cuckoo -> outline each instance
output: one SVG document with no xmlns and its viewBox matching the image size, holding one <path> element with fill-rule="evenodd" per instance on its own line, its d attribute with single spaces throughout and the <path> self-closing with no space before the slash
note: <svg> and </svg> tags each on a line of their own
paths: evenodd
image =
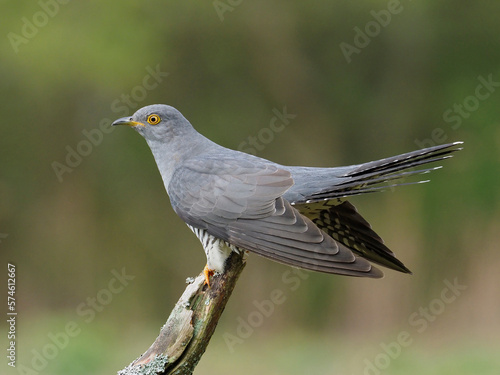
<svg viewBox="0 0 500 375">
<path fill-rule="evenodd" d="M 426 181 L 406 182 L 408 177 L 429 172 L 441 167 L 430 167 L 425 164 L 449 158 L 454 151 L 461 150 L 461 142 L 444 144 L 361 164 L 328 168 L 281 165 L 259 157 L 220 146 L 199 133 L 179 111 L 168 105 L 157 104 L 141 108 L 131 116 L 118 119 L 111 125 L 128 125 L 144 137 L 152 152 L 174 210 L 201 241 L 207 258 L 207 263 L 204 271 L 207 285 L 213 273 L 223 273 L 226 260 L 232 251 L 240 252 L 247 251 L 293 267 L 333 274 L 378 278 L 384 275 L 373 263 L 405 273 L 412 273 L 395 255 L 347 199 L 355 195 L 380 191 L 389 187 Z"/>
</svg>

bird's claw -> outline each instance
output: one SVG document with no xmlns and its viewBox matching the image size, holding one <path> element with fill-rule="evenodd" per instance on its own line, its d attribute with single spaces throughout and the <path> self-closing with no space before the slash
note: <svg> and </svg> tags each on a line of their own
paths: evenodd
<svg viewBox="0 0 500 375">
<path fill-rule="evenodd" d="M 203 273 L 205 277 L 205 283 L 203 284 L 208 285 L 209 289 L 210 287 L 210 282 L 209 278 L 214 275 L 214 270 L 209 269 L 208 265 L 206 265 L 203 271 Z"/>
</svg>

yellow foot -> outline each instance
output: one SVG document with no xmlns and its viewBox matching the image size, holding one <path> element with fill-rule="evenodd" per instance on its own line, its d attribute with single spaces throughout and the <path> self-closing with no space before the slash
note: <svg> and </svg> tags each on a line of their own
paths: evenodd
<svg viewBox="0 0 500 375">
<path fill-rule="evenodd" d="M 210 284 L 209 277 L 214 275 L 214 270 L 209 269 L 208 266 L 209 265 L 206 265 L 203 271 L 205 278 L 205 283 L 210 289 Z"/>
</svg>

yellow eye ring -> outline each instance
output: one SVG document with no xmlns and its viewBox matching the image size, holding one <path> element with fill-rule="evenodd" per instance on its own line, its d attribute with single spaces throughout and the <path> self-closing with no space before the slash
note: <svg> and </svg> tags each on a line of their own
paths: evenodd
<svg viewBox="0 0 500 375">
<path fill-rule="evenodd" d="M 156 114 L 152 114 L 148 116 L 147 121 L 149 124 L 154 125 L 158 124 L 161 120 L 160 116 L 159 116 Z"/>
</svg>

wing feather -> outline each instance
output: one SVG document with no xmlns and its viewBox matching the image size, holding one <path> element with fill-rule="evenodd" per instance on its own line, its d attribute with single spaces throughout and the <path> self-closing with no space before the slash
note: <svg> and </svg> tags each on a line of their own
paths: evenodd
<svg viewBox="0 0 500 375">
<path fill-rule="evenodd" d="M 322 272 L 343 274 L 355 276 L 381 277 L 382 273 L 367 261 L 354 255 L 350 249 L 329 236 L 292 206 L 282 196 L 294 183 L 289 171 L 280 168 L 276 165 L 259 159 L 242 161 L 231 158 L 188 159 L 174 174 L 168 188 L 173 208 L 182 219 L 191 226 L 205 230 L 212 235 L 240 248 L 289 265 Z"/>
</svg>

